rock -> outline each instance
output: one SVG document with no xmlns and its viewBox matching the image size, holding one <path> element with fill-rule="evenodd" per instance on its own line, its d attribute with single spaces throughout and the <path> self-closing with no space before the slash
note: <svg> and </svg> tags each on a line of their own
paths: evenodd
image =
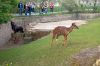
<svg viewBox="0 0 100 66">
<path fill-rule="evenodd" d="M 15 44 L 23 43 L 24 35 L 23 33 L 13 33 L 11 34 L 12 38 L 11 36 L 11 41 Z"/>
<path fill-rule="evenodd" d="M 100 56 L 100 53 L 99 48 L 93 48 L 91 49 L 87 49 L 82 51 L 78 54 L 77 54 L 71 58 L 70 65 L 71 66 L 93 66 L 93 65 Z"/>
<path fill-rule="evenodd" d="M 98 59 L 97 59 L 95 63 L 94 62 L 93 66 L 100 66 L 100 58 Z"/>
</svg>

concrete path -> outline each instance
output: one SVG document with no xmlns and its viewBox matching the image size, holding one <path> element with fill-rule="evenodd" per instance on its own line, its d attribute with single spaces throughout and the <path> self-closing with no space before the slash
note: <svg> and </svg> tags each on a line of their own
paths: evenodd
<svg viewBox="0 0 100 66">
<path fill-rule="evenodd" d="M 37 30 L 41 30 L 42 32 L 42 30 L 45 31 L 50 31 L 54 29 L 55 27 L 59 26 L 63 26 L 70 27 L 72 23 L 76 23 L 77 26 L 79 26 L 83 24 L 86 24 L 86 21 L 84 20 L 66 20 L 68 21 L 63 21 L 55 22 L 43 23 L 39 23 L 34 26 L 31 22 L 29 25 L 30 26 L 28 30 L 31 31 Z"/>
</svg>

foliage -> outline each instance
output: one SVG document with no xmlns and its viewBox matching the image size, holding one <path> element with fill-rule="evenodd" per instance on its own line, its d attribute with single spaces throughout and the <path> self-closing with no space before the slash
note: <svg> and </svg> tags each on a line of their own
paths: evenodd
<svg viewBox="0 0 100 66">
<path fill-rule="evenodd" d="M 6 13 L 7 14 L 3 13 L 0 13 L 0 24 L 5 23 L 7 23 L 8 19 L 9 21 L 11 17 L 11 15 L 10 15 Z"/>
<path fill-rule="evenodd" d="M 0 24 L 8 22 L 8 19 L 9 21 L 11 17 L 10 12 L 11 14 L 16 6 L 17 2 L 16 0 L 0 0 Z"/>
<path fill-rule="evenodd" d="M 77 7 L 77 3 L 76 5 L 75 0 L 66 0 L 62 1 L 60 0 L 60 1 L 62 5 L 62 7 L 63 7 L 70 12 L 73 12 Z"/>
<path fill-rule="evenodd" d="M 100 21 L 99 23 L 100 19 L 99 17 L 99 19 L 89 20 L 89 21 L 86 25 L 80 26 L 79 30 L 76 30 L 74 31 L 68 36 L 67 47 L 63 47 L 62 44 L 62 37 L 59 37 L 59 40 L 52 48 L 50 44 L 51 40 L 51 35 L 47 36 L 44 38 L 40 39 L 36 41 L 34 41 L 28 44 L 26 44 L 22 46 L 15 48 L 13 48 L 5 50 L 0 50 L 0 65 L 5 66 L 5 64 L 9 64 L 12 63 L 12 66 L 60 66 L 58 65 L 63 66 L 68 66 L 67 64 L 70 57 L 79 52 L 83 49 L 87 48 L 91 48 L 96 47 L 100 45 L 99 42 L 100 44 L 100 36 L 98 36 L 100 33 Z"/>
</svg>

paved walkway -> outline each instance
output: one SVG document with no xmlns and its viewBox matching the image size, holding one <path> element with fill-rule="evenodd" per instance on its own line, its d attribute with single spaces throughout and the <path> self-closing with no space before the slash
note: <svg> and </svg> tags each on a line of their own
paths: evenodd
<svg viewBox="0 0 100 66">
<path fill-rule="evenodd" d="M 79 26 L 83 24 L 86 24 L 86 21 L 82 20 L 68 20 L 64 21 L 55 22 L 45 23 L 39 23 L 34 26 L 31 22 L 29 25 L 29 29 L 27 30 L 32 31 L 37 30 L 46 31 L 50 31 L 54 29 L 55 27 L 59 26 L 63 26 L 70 27 L 72 23 L 76 23 L 77 26 Z"/>
</svg>

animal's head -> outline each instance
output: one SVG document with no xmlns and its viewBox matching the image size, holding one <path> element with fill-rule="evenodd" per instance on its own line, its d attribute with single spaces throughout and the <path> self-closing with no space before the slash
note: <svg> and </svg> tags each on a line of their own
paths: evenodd
<svg viewBox="0 0 100 66">
<path fill-rule="evenodd" d="M 79 27 L 74 23 L 72 23 L 72 25 L 75 29 L 79 29 Z"/>
<path fill-rule="evenodd" d="M 11 25 L 12 24 L 15 22 L 11 21 Z"/>
</svg>

